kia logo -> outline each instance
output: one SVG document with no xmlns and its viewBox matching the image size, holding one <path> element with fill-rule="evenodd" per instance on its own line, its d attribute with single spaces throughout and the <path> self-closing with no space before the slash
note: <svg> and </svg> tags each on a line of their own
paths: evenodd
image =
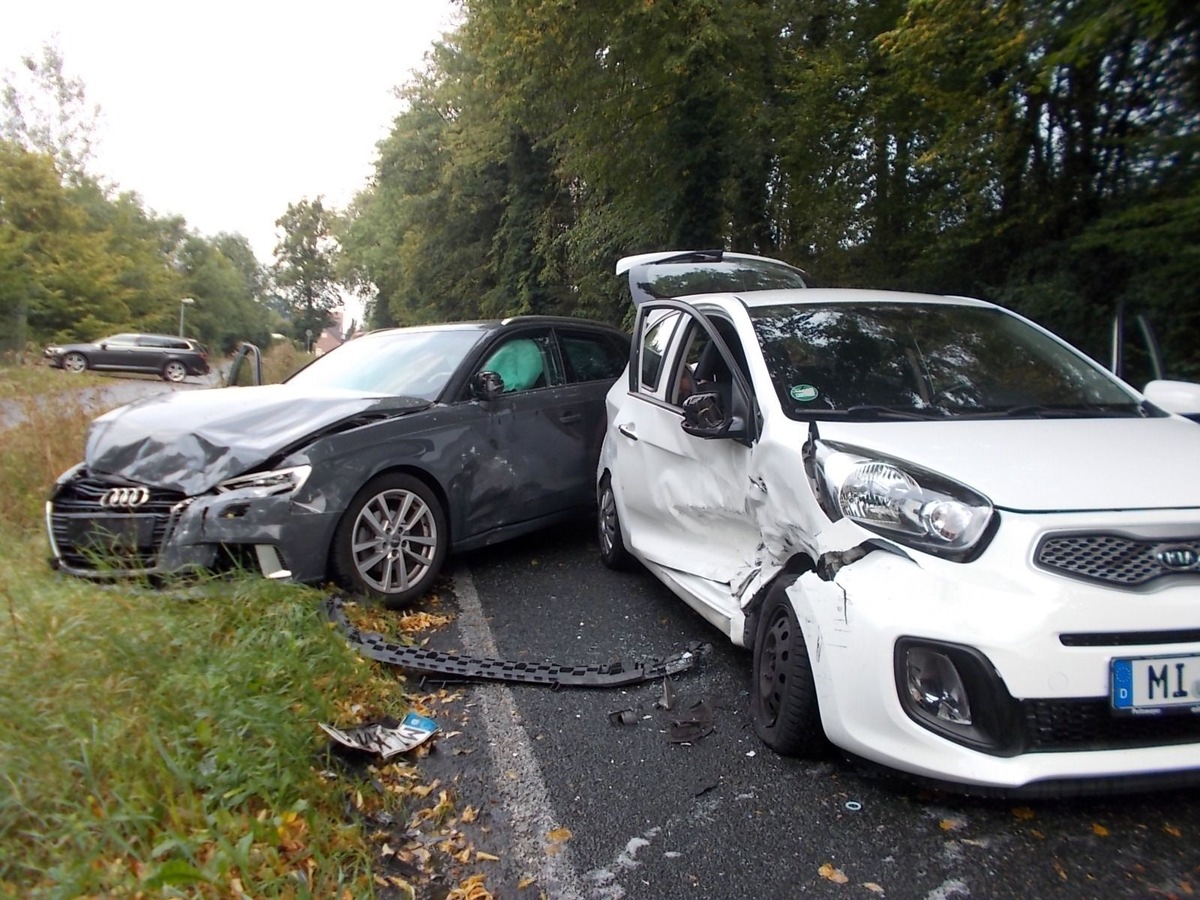
<svg viewBox="0 0 1200 900">
<path fill-rule="evenodd" d="M 1164 568 L 1175 571 L 1184 571 L 1194 569 L 1200 561 L 1200 553 L 1188 547 L 1180 546 L 1169 546 L 1158 549 L 1155 553 L 1155 558 Z"/>
<path fill-rule="evenodd" d="M 117 487 L 107 491 L 100 500 L 100 506 L 107 508 L 123 508 L 134 509 L 146 503 L 150 498 L 150 491 L 144 487 Z"/>
</svg>

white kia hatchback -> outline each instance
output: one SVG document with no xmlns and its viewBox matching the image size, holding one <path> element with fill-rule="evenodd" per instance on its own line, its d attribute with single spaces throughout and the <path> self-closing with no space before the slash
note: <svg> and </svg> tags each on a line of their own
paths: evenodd
<svg viewBox="0 0 1200 900">
<path fill-rule="evenodd" d="M 752 257 L 711 254 L 649 254 L 620 261 L 638 307 L 629 368 L 608 393 L 608 423 L 598 471 L 601 558 L 614 567 L 633 557 L 737 645 L 752 648 L 752 715 L 758 735 L 781 754 L 810 754 L 828 745 L 913 775 L 973 792 L 1034 795 L 1200 784 L 1200 426 L 1174 412 L 1200 413 L 1200 385 L 1159 382 L 1140 394 L 1045 329 L 996 305 L 972 299 L 876 291 L 812 289 L 800 270 Z"/>
</svg>

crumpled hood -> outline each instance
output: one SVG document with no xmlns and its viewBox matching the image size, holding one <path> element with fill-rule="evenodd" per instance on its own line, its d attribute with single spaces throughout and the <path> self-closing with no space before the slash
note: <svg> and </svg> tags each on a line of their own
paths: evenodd
<svg viewBox="0 0 1200 900">
<path fill-rule="evenodd" d="M 85 458 L 90 471 L 118 476 L 152 486 L 193 495 L 204 492 L 224 480 L 243 473 L 304 438 L 341 421 L 365 413 L 400 416 L 430 406 L 430 401 L 410 397 L 387 397 L 342 390 L 317 391 L 279 385 L 162 393 L 111 411 L 93 421 L 87 440 Z"/>
<path fill-rule="evenodd" d="M 1104 418 L 1100 419 L 1059 419 L 861 423 L 818 423 L 821 438 L 846 443 L 916 464 L 957 480 L 987 496 L 997 507 L 1029 512 L 1180 508 L 1200 508 L 1200 425 L 1178 418 Z"/>
</svg>

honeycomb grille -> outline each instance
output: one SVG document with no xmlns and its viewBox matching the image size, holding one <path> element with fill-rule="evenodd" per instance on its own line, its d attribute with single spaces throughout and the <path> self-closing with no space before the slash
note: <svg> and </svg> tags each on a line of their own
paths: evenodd
<svg viewBox="0 0 1200 900">
<path fill-rule="evenodd" d="M 1200 575 L 1200 537 L 1175 540 L 1143 539 L 1113 534 L 1079 534 L 1046 537 L 1042 540 L 1035 555 L 1035 562 L 1041 568 L 1081 579 L 1119 586 L 1136 587 L 1169 575 L 1187 574 Z M 1190 560 L 1190 564 L 1168 567 L 1161 559 L 1166 552 L 1173 552 L 1175 560 Z"/>
<path fill-rule="evenodd" d="M 92 477 L 82 477 L 62 486 L 50 502 L 49 523 L 60 562 L 69 570 L 95 572 L 108 571 L 145 571 L 153 569 L 170 524 L 174 506 L 186 497 L 181 493 L 151 488 L 149 499 L 134 510 L 111 509 L 101 505 L 101 499 L 110 488 L 130 486 L 127 482 L 109 481 Z"/>
<path fill-rule="evenodd" d="M 1107 700 L 1079 699 L 1049 700 L 1025 700 L 1020 704 L 1028 750 L 1035 752 L 1124 749 L 1200 742 L 1200 716 L 1188 714 L 1138 717 L 1113 716 Z"/>
</svg>

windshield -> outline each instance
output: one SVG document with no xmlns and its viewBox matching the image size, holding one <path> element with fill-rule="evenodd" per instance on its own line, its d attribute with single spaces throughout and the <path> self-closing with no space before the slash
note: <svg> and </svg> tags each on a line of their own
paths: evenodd
<svg viewBox="0 0 1200 900">
<path fill-rule="evenodd" d="M 945 304 L 866 304 L 857 303 L 760 307 L 750 310 L 774 387 L 786 414 L 797 419 L 843 416 L 909 418 L 1146 415 L 1138 399 L 1092 362 L 1026 322 L 998 308 Z"/>
<path fill-rule="evenodd" d="M 444 328 L 440 329 L 404 329 L 376 332 L 351 340 L 319 358 L 287 380 L 289 385 L 351 390 L 388 396 L 408 396 L 434 400 L 441 394 L 451 376 L 484 333 L 476 328 Z"/>
</svg>

